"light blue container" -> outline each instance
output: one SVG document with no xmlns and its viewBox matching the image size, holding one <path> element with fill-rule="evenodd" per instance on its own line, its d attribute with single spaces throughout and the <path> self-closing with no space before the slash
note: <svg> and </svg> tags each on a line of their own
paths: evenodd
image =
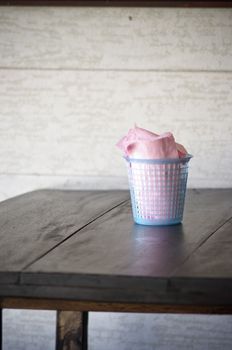
<svg viewBox="0 0 232 350">
<path fill-rule="evenodd" d="M 171 225 L 180 223 L 183 218 L 184 205 L 188 173 L 188 163 L 192 156 L 188 154 L 184 158 L 176 159 L 161 159 L 151 160 L 126 158 L 128 169 L 128 175 L 133 215 L 135 223 L 146 225 Z"/>
</svg>

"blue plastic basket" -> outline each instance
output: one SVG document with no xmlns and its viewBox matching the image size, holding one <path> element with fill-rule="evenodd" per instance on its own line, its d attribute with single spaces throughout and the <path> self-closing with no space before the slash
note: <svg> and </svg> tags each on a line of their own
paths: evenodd
<svg viewBox="0 0 232 350">
<path fill-rule="evenodd" d="M 193 155 L 188 155 L 183 158 L 177 159 L 159 159 L 153 160 L 137 159 L 133 159 L 125 157 L 128 167 L 128 174 L 133 215 L 135 223 L 146 225 L 171 225 L 181 223 L 183 216 L 186 188 L 188 173 L 188 163 L 192 156 Z"/>
</svg>

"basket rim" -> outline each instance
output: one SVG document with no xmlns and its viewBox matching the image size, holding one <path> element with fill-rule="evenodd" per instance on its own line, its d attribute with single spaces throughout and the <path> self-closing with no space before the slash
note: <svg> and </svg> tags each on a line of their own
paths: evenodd
<svg viewBox="0 0 232 350">
<path fill-rule="evenodd" d="M 185 163 L 189 162 L 190 159 L 194 157 L 192 156 L 194 155 L 188 154 L 181 158 L 170 158 L 152 159 L 145 159 L 131 158 L 127 156 L 123 156 L 123 157 L 127 162 L 132 163 L 130 162 L 146 163 L 159 164 L 180 163 Z"/>
</svg>

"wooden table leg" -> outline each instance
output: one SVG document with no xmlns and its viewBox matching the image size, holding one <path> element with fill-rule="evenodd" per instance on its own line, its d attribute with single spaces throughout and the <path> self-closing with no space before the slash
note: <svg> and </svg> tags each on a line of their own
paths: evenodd
<svg viewBox="0 0 232 350">
<path fill-rule="evenodd" d="M 88 312 L 64 311 L 57 311 L 57 327 L 56 346 L 56 350 L 87 350 L 87 339 L 88 333 L 87 335 L 88 319 Z"/>
<path fill-rule="evenodd" d="M 2 310 L 0 307 L 0 350 L 2 350 L 3 346 L 2 333 L 3 329 L 2 331 L 3 324 L 2 319 Z"/>
</svg>

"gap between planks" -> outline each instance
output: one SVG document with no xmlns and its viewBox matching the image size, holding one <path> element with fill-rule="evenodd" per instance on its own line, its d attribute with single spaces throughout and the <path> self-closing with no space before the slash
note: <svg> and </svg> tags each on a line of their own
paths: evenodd
<svg viewBox="0 0 232 350">
<path fill-rule="evenodd" d="M 75 231 L 66 237 L 44 253 L 42 254 L 38 257 L 33 260 L 24 267 L 20 273 L 19 280 L 19 284 L 21 284 L 22 274 L 22 272 L 26 270 L 29 267 L 44 257 L 59 246 L 76 234 L 89 225 L 114 209 L 123 204 L 129 201 L 129 197 L 127 200 L 122 201 L 116 205 L 105 211 L 94 218 L 80 228 Z"/>
<path fill-rule="evenodd" d="M 225 225 L 229 222 L 232 222 L 232 217 L 229 217 L 229 218 L 224 221 L 226 222 L 224 222 L 213 231 L 214 232 L 208 233 L 210 234 L 199 242 L 199 243 L 190 253 L 175 269 L 170 275 L 170 277 L 173 276 L 175 276 L 176 272 L 178 272 L 178 269 L 184 265 L 186 261 L 188 261 L 192 256 L 202 245 L 208 241 L 208 240 L 213 235 Z"/>
</svg>

